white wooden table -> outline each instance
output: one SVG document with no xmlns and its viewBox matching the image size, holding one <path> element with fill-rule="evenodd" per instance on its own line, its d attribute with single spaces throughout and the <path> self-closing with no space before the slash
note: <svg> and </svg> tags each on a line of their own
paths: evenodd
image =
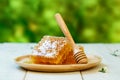
<svg viewBox="0 0 120 80">
<path fill-rule="evenodd" d="M 120 80 L 120 56 L 114 56 L 110 54 L 114 52 L 114 51 L 118 49 L 120 50 L 120 44 L 87 44 L 80 44 L 83 45 L 87 54 L 94 54 L 99 56 L 102 57 L 102 63 L 98 66 L 94 68 L 88 70 L 82 71 L 69 72 L 63 73 L 50 73 L 40 72 L 36 72 L 25 70 L 21 68 L 14 62 L 14 58 L 18 56 L 19 56 L 31 53 L 32 49 L 30 48 L 32 47 L 36 44 L 34 43 L 1 43 L 0 46 L 0 80 Z M 105 73 L 99 72 L 99 71 L 102 67 L 106 67 L 107 68 L 107 72 Z"/>
</svg>

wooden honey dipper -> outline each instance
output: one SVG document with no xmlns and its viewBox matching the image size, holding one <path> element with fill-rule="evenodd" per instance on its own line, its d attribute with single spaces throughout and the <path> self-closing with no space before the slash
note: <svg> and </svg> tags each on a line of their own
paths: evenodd
<svg viewBox="0 0 120 80">
<path fill-rule="evenodd" d="M 71 43 L 74 50 L 74 56 L 77 63 L 86 64 L 88 61 L 87 56 L 85 54 L 83 49 L 80 50 L 80 47 L 77 46 L 74 41 L 67 27 L 67 26 L 64 21 L 62 17 L 58 12 L 55 16 L 56 19 L 59 26 L 66 37 Z"/>
</svg>

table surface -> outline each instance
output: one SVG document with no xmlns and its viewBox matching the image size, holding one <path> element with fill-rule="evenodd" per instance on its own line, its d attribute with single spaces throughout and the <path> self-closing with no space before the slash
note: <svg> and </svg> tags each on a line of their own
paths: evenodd
<svg viewBox="0 0 120 80">
<path fill-rule="evenodd" d="M 94 54 L 99 56 L 103 59 L 102 60 L 101 64 L 94 68 L 82 71 L 69 72 L 61 73 L 53 73 L 37 72 L 26 70 L 21 68 L 15 63 L 14 59 L 19 56 L 27 54 L 30 54 L 32 51 L 32 47 L 33 47 L 37 44 L 33 43 L 1 43 L 0 46 L 0 76 L 0 80 L 118 80 L 120 79 L 119 74 L 120 76 L 120 44 L 105 44 L 101 43 L 97 44 L 77 44 L 83 46 L 87 55 L 90 54 Z M 104 66 L 107 70 L 106 73 L 99 72 L 100 69 L 103 68 Z M 118 55 L 119 56 L 115 56 L 111 54 L 113 53 L 117 53 Z"/>
</svg>

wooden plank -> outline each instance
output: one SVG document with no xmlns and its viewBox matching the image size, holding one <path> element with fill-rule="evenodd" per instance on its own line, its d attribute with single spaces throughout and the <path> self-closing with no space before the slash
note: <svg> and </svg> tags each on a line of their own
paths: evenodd
<svg viewBox="0 0 120 80">
<path fill-rule="evenodd" d="M 0 80 L 23 80 L 25 76 L 26 72 L 27 71 L 20 68 L 15 64 L 14 59 L 15 57 L 26 53 L 30 51 L 28 50 L 27 52 L 26 48 L 30 46 L 26 45 L 22 44 L 23 45 L 19 44 L 3 44 L 1 45 L 0 46 L 0 56 L 1 54 L 0 59 L 0 65 L 1 63 L 0 70 Z"/>
<path fill-rule="evenodd" d="M 25 80 L 82 80 L 79 70 L 78 72 L 73 72 L 59 73 L 48 73 L 40 72 L 36 72 L 28 71 L 26 76 Z"/>
<path fill-rule="evenodd" d="M 4 43 L 4 45 L 7 50 L 7 52 L 13 52 L 11 53 L 15 55 L 12 57 L 15 57 L 27 54 L 31 54 L 32 50 L 33 46 L 34 48 L 35 43 Z"/>
<path fill-rule="evenodd" d="M 95 79 L 100 80 L 119 80 L 120 68 L 119 70 L 120 65 L 120 61 L 116 58 L 114 56 L 110 55 L 110 50 L 107 48 L 106 48 L 104 44 L 88 44 L 90 45 L 86 44 L 88 45 L 84 45 L 86 52 L 86 53 L 90 54 L 94 54 L 98 55 L 102 57 L 102 61 L 101 65 L 98 66 L 98 67 L 84 71 L 81 72 L 84 80 L 97 80 Z M 108 69 L 106 73 L 102 73 L 98 71 L 103 67 L 106 67 Z"/>
<path fill-rule="evenodd" d="M 110 54 L 114 54 L 119 55 L 115 57 L 118 57 L 120 60 L 120 44 L 105 44 L 105 46 L 109 49 L 110 53 L 109 51 Z M 112 55 L 114 56 L 116 55 Z"/>
<path fill-rule="evenodd" d="M 5 57 L 1 59 L 1 57 L 0 57 L 0 63 L 1 63 L 1 66 L 0 66 L 0 80 L 23 80 L 26 71 L 19 68 L 18 68 L 18 66 L 15 65 L 14 62 L 10 58 L 9 59 L 8 58 L 7 59 Z M 5 59 L 6 59 L 6 60 Z"/>
</svg>

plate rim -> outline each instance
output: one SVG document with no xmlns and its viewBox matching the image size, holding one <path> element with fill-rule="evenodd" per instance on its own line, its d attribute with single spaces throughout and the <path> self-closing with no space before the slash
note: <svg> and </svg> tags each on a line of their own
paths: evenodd
<svg viewBox="0 0 120 80">
<path fill-rule="evenodd" d="M 15 62 L 21 67 L 28 70 L 37 71 L 52 72 L 67 72 L 72 71 L 85 70 L 96 66 L 100 64 L 102 60 L 100 56 L 94 55 L 93 54 L 91 55 L 90 56 L 97 58 L 98 61 L 97 61 L 93 63 L 89 63 L 89 62 L 86 64 L 68 64 L 60 65 L 48 64 L 50 65 L 46 64 L 33 64 L 22 62 L 20 62 L 22 58 L 25 58 L 30 56 L 32 55 L 25 55 L 19 56 L 15 58 Z M 75 67 L 78 69 L 71 69 Z M 89 67 L 86 68 L 86 66 L 88 66 L 89 64 Z M 59 68 L 57 70 L 54 68 Z M 62 67 L 66 67 L 67 68 L 62 68 Z M 87 55 L 88 57 L 89 58 L 89 55 Z M 90 66 L 91 64 L 93 66 Z M 49 68 L 46 67 L 50 66 L 49 67 Z M 33 69 L 31 69 L 32 66 Z M 83 67 L 82 68 L 82 69 L 79 68 Z M 71 68 L 70 70 L 68 69 Z M 39 68 L 40 67 L 42 68 Z"/>
</svg>

